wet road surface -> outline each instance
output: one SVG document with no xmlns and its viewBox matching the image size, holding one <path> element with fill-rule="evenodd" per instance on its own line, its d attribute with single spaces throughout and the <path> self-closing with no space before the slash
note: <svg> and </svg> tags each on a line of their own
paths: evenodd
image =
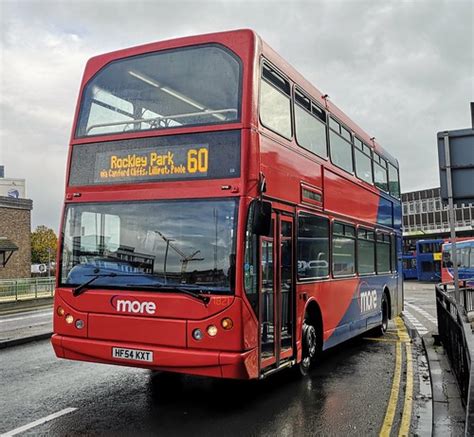
<svg viewBox="0 0 474 437">
<path fill-rule="evenodd" d="M 51 332 L 53 323 L 52 320 L 52 307 L 18 312 L 10 314 L 0 315 L 0 342 L 9 340 L 14 338 L 27 337 L 35 335 L 40 333 Z"/>
<path fill-rule="evenodd" d="M 16 329 L 22 329 L 41 324 L 52 323 L 52 308 L 48 308 L 39 310 L 29 311 L 5 315 L 0 315 L 0 331 L 8 331 Z"/>
<path fill-rule="evenodd" d="M 323 355 L 319 364 L 307 378 L 297 379 L 289 372 L 282 372 L 262 381 L 227 381 L 204 378 L 153 373 L 140 369 L 57 360 L 48 341 L 42 341 L 0 351 L 0 383 L 2 388 L 0 432 L 8 431 L 70 407 L 77 409 L 27 431 L 21 435 L 109 434 L 118 435 L 252 435 L 259 436 L 284 435 L 378 435 L 383 422 L 391 389 L 394 369 L 395 344 L 389 341 L 375 341 L 357 338 Z M 401 415 L 399 406 L 395 419 L 399 420 Z"/>
</svg>

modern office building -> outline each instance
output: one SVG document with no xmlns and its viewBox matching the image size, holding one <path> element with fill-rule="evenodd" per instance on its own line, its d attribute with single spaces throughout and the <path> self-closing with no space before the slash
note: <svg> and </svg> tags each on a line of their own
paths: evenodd
<svg viewBox="0 0 474 437">
<path fill-rule="evenodd" d="M 412 192 L 402 193 L 403 228 L 404 246 L 405 250 L 413 250 L 414 242 L 419 239 L 425 239 L 448 238 L 450 232 L 447 206 L 442 203 L 440 195 L 440 188 L 432 188 Z M 457 236 L 462 237 L 474 236 L 474 204 L 462 204 L 455 207 L 456 229 Z"/>
</svg>

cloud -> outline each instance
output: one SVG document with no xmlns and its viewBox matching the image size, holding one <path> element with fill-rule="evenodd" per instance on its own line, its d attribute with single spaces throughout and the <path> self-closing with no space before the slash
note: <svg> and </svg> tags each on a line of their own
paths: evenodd
<svg viewBox="0 0 474 437">
<path fill-rule="evenodd" d="M 469 127 L 469 101 L 474 100 L 473 5 L 471 1 L 373 1 L 301 1 L 273 2 L 226 1 L 214 2 L 121 1 L 59 2 L 37 1 L 0 2 L 0 159 L 6 166 L 7 176 L 27 178 L 28 195 L 34 200 L 33 225 L 46 224 L 57 229 L 62 200 L 67 149 L 81 75 L 87 59 L 96 54 L 153 41 L 194 34 L 244 27 L 251 27 L 309 80 L 387 149 L 400 160 L 402 187 L 405 191 L 438 185 L 436 133 L 441 130 Z"/>
</svg>

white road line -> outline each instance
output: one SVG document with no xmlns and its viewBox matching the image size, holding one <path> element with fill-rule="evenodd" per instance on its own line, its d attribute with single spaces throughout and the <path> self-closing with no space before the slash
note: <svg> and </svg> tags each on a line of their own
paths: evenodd
<svg viewBox="0 0 474 437">
<path fill-rule="evenodd" d="M 48 317 L 52 316 L 52 310 L 47 313 L 38 314 L 26 316 L 16 317 L 5 319 L 0 319 L 0 323 L 10 322 L 15 321 L 27 319 L 32 318 L 41 318 Z"/>
<path fill-rule="evenodd" d="M 32 428 L 43 424 L 47 422 L 55 419 L 61 416 L 72 412 L 78 409 L 77 408 L 69 407 L 58 412 L 37 420 L 28 424 L 10 431 L 2 434 L 0 434 L 0 437 L 9 437 L 26 431 Z"/>
<path fill-rule="evenodd" d="M 422 308 L 416 305 L 414 305 L 408 302 L 405 302 L 406 305 L 417 312 L 423 316 L 432 323 L 436 325 L 437 327 L 437 319 L 425 310 Z"/>
<path fill-rule="evenodd" d="M 405 310 L 404 309 L 403 313 L 418 332 L 420 335 L 424 335 L 428 333 L 428 329 L 422 324 L 421 324 L 417 318 L 412 315 L 409 311 Z"/>
</svg>

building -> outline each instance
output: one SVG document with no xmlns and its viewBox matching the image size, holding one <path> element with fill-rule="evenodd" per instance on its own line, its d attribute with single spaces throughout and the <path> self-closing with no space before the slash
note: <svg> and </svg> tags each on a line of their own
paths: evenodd
<svg viewBox="0 0 474 437">
<path fill-rule="evenodd" d="M 25 198 L 25 179 L 7 179 L 0 176 L 0 279 L 25 278 L 31 276 L 31 212 L 33 205 L 32 200 Z M 4 174 L 2 169 L 0 175 Z"/>
<path fill-rule="evenodd" d="M 449 238 L 450 232 L 448 213 L 448 207 L 442 203 L 440 195 L 440 188 L 432 188 L 412 192 L 402 193 L 403 229 L 404 247 L 404 251 L 413 250 L 414 242 L 419 239 Z M 456 235 L 460 237 L 465 237 L 474 236 L 474 204 L 462 204 L 455 207 L 456 227 Z"/>
</svg>

